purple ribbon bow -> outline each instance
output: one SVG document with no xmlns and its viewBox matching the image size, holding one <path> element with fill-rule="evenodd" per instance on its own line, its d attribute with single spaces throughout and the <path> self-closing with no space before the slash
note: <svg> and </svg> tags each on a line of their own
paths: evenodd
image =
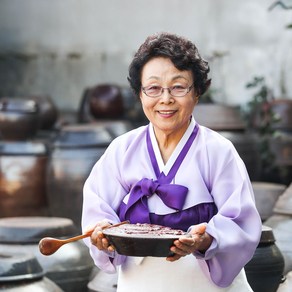
<svg viewBox="0 0 292 292">
<path fill-rule="evenodd" d="M 159 174 L 159 170 L 148 132 L 147 133 L 147 145 L 152 165 L 158 178 L 155 182 L 153 179 L 144 178 L 137 182 L 132 189 L 127 204 L 121 204 L 119 212 L 119 216 L 122 221 L 126 220 L 130 220 L 131 223 L 150 223 L 148 204 L 148 198 L 154 194 L 157 194 L 166 206 L 176 210 L 181 211 L 183 207 L 188 191 L 188 188 L 184 186 L 176 184 L 169 184 L 174 177 L 179 167 L 187 153 L 198 132 L 198 127 L 196 124 L 194 130 L 172 168 L 166 177 L 163 172 Z"/>
<path fill-rule="evenodd" d="M 182 210 L 188 190 L 189 189 L 181 185 L 171 184 L 160 184 L 159 181 L 154 181 L 151 179 L 144 178 L 137 182 L 133 188 L 125 211 L 125 217 L 132 223 L 137 223 L 135 218 L 131 218 L 131 212 L 132 208 L 139 208 L 141 212 L 138 212 L 139 216 L 143 215 L 145 222 L 150 223 L 148 214 L 149 214 L 148 206 L 147 202 L 147 198 L 151 196 L 155 193 L 159 196 L 166 206 L 176 210 Z M 138 222 L 142 221 L 140 217 Z"/>
</svg>

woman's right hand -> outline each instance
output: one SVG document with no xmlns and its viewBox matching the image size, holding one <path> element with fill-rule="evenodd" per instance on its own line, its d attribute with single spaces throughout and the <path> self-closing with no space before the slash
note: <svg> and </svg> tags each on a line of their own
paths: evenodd
<svg viewBox="0 0 292 292">
<path fill-rule="evenodd" d="M 103 250 L 111 252 L 114 251 L 114 248 L 109 242 L 105 236 L 102 231 L 105 227 L 107 227 L 111 225 L 109 222 L 105 221 L 101 221 L 97 223 L 91 230 L 93 229 L 93 231 L 90 237 L 90 238 L 92 245 L 96 246 L 99 250 Z"/>
</svg>

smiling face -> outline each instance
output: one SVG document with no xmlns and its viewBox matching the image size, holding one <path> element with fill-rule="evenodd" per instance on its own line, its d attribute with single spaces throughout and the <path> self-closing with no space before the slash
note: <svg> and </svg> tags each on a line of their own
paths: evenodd
<svg viewBox="0 0 292 292">
<path fill-rule="evenodd" d="M 141 89 L 140 97 L 145 115 L 153 125 L 156 135 L 168 136 L 171 135 L 181 137 L 187 129 L 193 110 L 198 100 L 193 88 L 183 97 L 172 97 L 168 90 L 164 90 L 161 96 L 157 97 L 148 97 Z M 174 66 L 170 59 L 161 57 L 156 57 L 147 62 L 142 69 L 141 80 L 142 87 L 155 86 L 159 86 L 164 88 L 168 88 L 176 86 L 189 87 L 194 83 L 193 77 L 191 71 L 180 71 Z"/>
</svg>

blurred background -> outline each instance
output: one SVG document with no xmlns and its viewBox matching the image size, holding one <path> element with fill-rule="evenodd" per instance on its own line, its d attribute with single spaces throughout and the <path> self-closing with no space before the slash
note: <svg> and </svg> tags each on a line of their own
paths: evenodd
<svg viewBox="0 0 292 292">
<path fill-rule="evenodd" d="M 48 258 L 39 253 L 38 241 L 45 236 L 63 238 L 75 235 L 81 232 L 82 187 L 91 169 L 113 139 L 131 129 L 147 123 L 138 100 L 132 93 L 127 82 L 128 68 L 135 52 L 148 35 L 164 31 L 175 33 L 187 37 L 196 44 L 201 54 L 210 64 L 212 84 L 207 93 L 202 96 L 194 111 L 194 117 L 200 124 L 211 128 L 231 140 L 245 163 L 252 182 L 257 206 L 263 222 L 268 229 L 263 229 L 263 237 L 254 258 L 246 268 L 249 280 L 255 292 L 292 291 L 292 253 L 291 244 L 292 232 L 292 15 L 292 1 L 256 0 L 235 1 L 229 0 L 150 0 L 146 1 L 128 0 L 25 0 L 0 0 L 0 263 L 0 272 L 14 261 L 24 266 L 23 270 L 0 274 L 0 290 L 10 291 L 10 284 L 29 289 L 34 285 L 46 286 L 45 291 L 116 291 L 116 275 L 107 275 L 95 268 L 86 248 L 82 242 L 69 244 Z M 27 262 L 30 266 L 34 260 L 38 270 L 25 269 Z M 26 256 L 28 249 L 34 257 Z M 19 257 L 18 252 L 24 253 L 25 257 Z M 28 277 L 36 280 L 27 282 Z"/>
<path fill-rule="evenodd" d="M 286 28 L 292 21 L 292 11 L 284 9 L 280 4 L 274 5 L 274 0 L 250 0 L 242 1 L 222 0 L 218 1 L 206 0 L 158 0 L 141 1 L 129 0 L 120 1 L 114 0 L 103 1 L 97 0 L 54 0 L 50 1 L 42 0 L 0 0 L 0 95 L 14 95 L 49 94 L 61 110 L 77 110 L 84 88 L 105 82 L 115 83 L 123 86 L 127 85 L 127 69 L 135 51 L 148 35 L 156 32 L 167 31 L 184 35 L 196 43 L 203 57 L 210 61 L 213 82 L 212 87 L 216 91 L 214 101 L 236 105 L 245 103 L 251 99 L 252 93 L 244 87 L 255 76 L 264 76 L 268 86 L 272 88 L 276 97 L 292 97 L 291 75 L 292 71 L 292 31 Z M 281 1 L 289 6 L 289 1 Z"/>
</svg>

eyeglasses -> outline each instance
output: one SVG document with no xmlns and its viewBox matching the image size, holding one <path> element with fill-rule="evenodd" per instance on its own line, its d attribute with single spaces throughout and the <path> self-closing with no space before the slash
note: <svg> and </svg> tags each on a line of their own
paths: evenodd
<svg viewBox="0 0 292 292">
<path fill-rule="evenodd" d="M 179 85 L 167 88 L 164 88 L 160 86 L 155 86 L 153 85 L 145 87 L 142 87 L 142 91 L 149 97 L 158 97 L 162 95 L 165 89 L 166 90 L 167 89 L 170 95 L 174 97 L 183 97 L 188 93 L 189 93 L 192 88 L 193 88 L 194 84 L 190 85 L 192 86 L 187 87 Z"/>
</svg>

